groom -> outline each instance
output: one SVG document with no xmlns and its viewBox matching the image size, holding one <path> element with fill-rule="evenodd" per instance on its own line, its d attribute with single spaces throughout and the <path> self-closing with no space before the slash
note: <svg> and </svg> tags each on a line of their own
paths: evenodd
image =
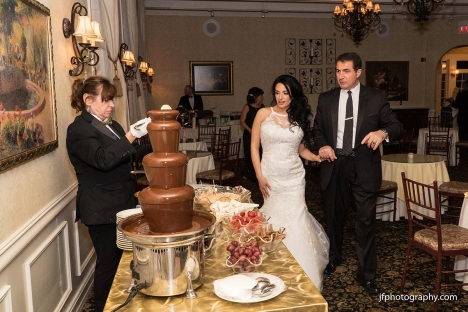
<svg viewBox="0 0 468 312">
<path fill-rule="evenodd" d="M 356 280 L 369 294 L 378 294 L 380 290 L 375 280 L 377 265 L 375 237 L 375 203 L 382 179 L 381 158 L 378 146 L 381 142 L 390 138 L 393 141 L 398 140 L 403 130 L 395 115 L 390 109 L 386 94 L 383 90 L 371 88 L 361 85 L 358 79 L 362 72 L 362 61 L 358 54 L 349 52 L 338 56 L 336 63 L 336 77 L 340 87 L 323 93 L 319 96 L 316 116 L 314 122 L 314 141 L 319 150 L 319 155 L 322 159 L 321 166 L 321 188 L 323 192 L 323 205 L 326 217 L 327 233 L 330 240 L 329 262 L 324 273 L 331 275 L 342 261 L 343 230 L 348 199 L 348 191 L 351 190 L 356 203 L 356 231 L 358 266 Z"/>
</svg>

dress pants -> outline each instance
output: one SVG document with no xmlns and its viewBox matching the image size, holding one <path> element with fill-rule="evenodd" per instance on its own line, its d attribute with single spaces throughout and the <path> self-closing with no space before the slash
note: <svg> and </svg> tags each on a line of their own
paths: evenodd
<svg viewBox="0 0 468 312">
<path fill-rule="evenodd" d="M 123 251 L 116 246 L 116 223 L 112 224 L 94 225 L 88 225 L 88 231 L 92 240 L 97 257 L 94 276 L 94 287 L 95 309 L 96 312 L 103 311 L 106 301 L 112 285 L 113 280 L 120 262 Z"/>
<path fill-rule="evenodd" d="M 323 205 L 326 217 L 327 232 L 330 242 L 330 252 L 329 256 L 330 262 L 338 263 L 342 261 L 343 230 L 346 217 L 348 202 L 348 197 L 350 188 L 354 197 L 356 206 L 356 249 L 358 260 L 358 276 L 366 281 L 375 279 L 377 265 L 375 235 L 376 231 L 375 204 L 377 196 L 377 192 L 373 192 L 365 191 L 361 186 L 356 174 L 355 161 L 355 157 L 338 155 L 334 165 L 332 176 L 328 185 L 323 194 Z"/>
</svg>

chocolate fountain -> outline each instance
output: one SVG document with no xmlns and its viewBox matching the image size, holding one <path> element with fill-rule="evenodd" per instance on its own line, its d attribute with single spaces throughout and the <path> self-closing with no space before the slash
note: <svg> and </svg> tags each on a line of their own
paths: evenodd
<svg viewBox="0 0 468 312">
<path fill-rule="evenodd" d="M 133 243 L 133 277 L 136 283 L 140 285 L 139 291 L 145 294 L 153 296 L 170 296 L 177 295 L 187 292 L 187 296 L 194 296 L 193 290 L 202 285 L 204 280 L 204 243 L 205 235 L 215 221 L 215 217 L 211 213 L 193 210 L 194 191 L 192 187 L 185 184 L 187 161 L 187 155 L 178 152 L 180 123 L 176 121 L 178 110 L 152 110 L 147 113 L 152 120 L 147 129 L 154 152 L 143 157 L 143 167 L 149 183 L 148 187 L 139 192 L 138 198 L 142 208 L 143 213 L 128 217 L 119 222 L 118 227 L 125 237 Z"/>
</svg>

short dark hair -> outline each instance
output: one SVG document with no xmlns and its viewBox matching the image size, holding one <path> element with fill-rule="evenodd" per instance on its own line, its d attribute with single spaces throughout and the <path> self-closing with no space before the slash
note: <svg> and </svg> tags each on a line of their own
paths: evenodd
<svg viewBox="0 0 468 312">
<path fill-rule="evenodd" d="M 336 62 L 336 63 L 339 62 L 352 61 L 353 63 L 353 68 L 356 72 L 358 69 L 362 69 L 362 61 L 360 57 L 357 53 L 353 52 L 345 52 L 337 57 Z"/>
<path fill-rule="evenodd" d="M 249 89 L 248 94 L 246 98 L 247 99 L 247 103 L 251 104 L 255 103 L 257 97 L 264 94 L 263 90 L 257 87 L 253 87 Z"/>
</svg>

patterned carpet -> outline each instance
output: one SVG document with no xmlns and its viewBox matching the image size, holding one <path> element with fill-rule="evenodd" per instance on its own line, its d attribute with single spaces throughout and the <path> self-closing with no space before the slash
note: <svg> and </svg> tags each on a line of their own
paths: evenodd
<svg viewBox="0 0 468 312">
<path fill-rule="evenodd" d="M 423 269 L 416 269 L 410 272 L 405 286 L 404 295 L 412 295 L 415 300 L 383 300 L 378 296 L 369 296 L 357 283 L 354 279 L 357 268 L 357 260 L 355 251 L 354 213 L 352 207 L 349 212 L 348 221 L 345 231 L 345 237 L 343 255 L 343 264 L 337 268 L 336 272 L 331 275 L 324 275 L 324 287 L 322 294 L 329 305 L 329 311 L 427 311 L 433 311 L 433 302 L 418 300 L 416 296 L 433 295 L 435 291 L 435 265 L 429 264 Z M 378 268 L 376 281 L 385 295 L 400 295 L 399 290 L 407 243 L 407 232 L 408 224 L 405 218 L 397 222 L 377 221 L 377 240 Z M 307 176 L 306 199 L 309 210 L 320 223 L 325 224 L 324 214 L 321 205 L 321 195 L 319 185 L 319 167 L 309 167 Z M 468 311 L 468 291 L 464 291 L 458 287 L 442 289 L 442 294 L 455 295 L 457 300 L 444 301 L 439 303 L 439 311 Z M 263 204 L 263 200 L 257 184 L 245 179 L 240 179 L 240 185 L 252 191 L 252 200 L 256 203 Z M 449 173 L 451 180 L 455 180 L 468 182 L 468 167 L 449 167 Z M 93 295 L 91 290 L 83 311 L 93 311 Z M 427 257 L 423 255 L 417 259 L 422 262 L 427 261 Z"/>
</svg>

